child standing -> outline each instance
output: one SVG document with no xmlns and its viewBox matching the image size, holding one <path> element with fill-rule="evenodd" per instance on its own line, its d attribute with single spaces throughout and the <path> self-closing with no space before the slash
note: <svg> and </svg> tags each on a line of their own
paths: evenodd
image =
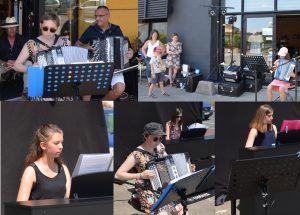
<svg viewBox="0 0 300 215">
<path fill-rule="evenodd" d="M 169 96 L 169 94 L 165 91 L 163 83 L 164 74 L 163 67 L 164 62 L 163 61 L 161 58 L 161 48 L 159 47 L 155 47 L 154 50 L 154 54 L 150 61 L 151 73 L 151 85 L 149 88 L 148 97 L 154 98 L 158 98 L 153 94 L 153 90 L 154 88 L 156 83 L 159 83 L 160 88 L 163 96 Z"/>
</svg>

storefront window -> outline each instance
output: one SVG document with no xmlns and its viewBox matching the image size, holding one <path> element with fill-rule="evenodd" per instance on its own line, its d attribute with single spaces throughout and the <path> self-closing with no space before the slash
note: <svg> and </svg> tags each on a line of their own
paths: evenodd
<svg viewBox="0 0 300 215">
<path fill-rule="evenodd" d="M 241 1 L 243 0 L 225 0 L 225 6 L 227 7 L 232 7 L 235 9 L 230 9 L 228 8 L 227 11 L 228 13 L 233 12 L 241 12 Z"/>
<path fill-rule="evenodd" d="M 239 15 L 240 16 L 226 16 L 225 18 L 224 31 L 224 61 L 226 65 L 228 65 L 233 61 L 235 61 L 237 65 L 240 65 L 241 44 L 241 36 L 242 38 L 241 31 L 241 16 Z"/>
<path fill-rule="evenodd" d="M 271 17 L 260 17 L 258 18 L 247 18 L 247 30 L 246 28 L 247 36 L 247 42 L 246 40 L 247 47 L 246 54 L 253 55 L 263 55 L 266 61 L 270 64 L 272 64 L 272 56 L 269 55 L 269 51 L 272 55 L 273 49 L 272 51 L 273 31 L 273 18 Z"/>
<path fill-rule="evenodd" d="M 278 10 L 300 10 L 300 7 L 299 0 L 278 0 Z"/>
<path fill-rule="evenodd" d="M 58 33 L 62 36 L 64 36 L 71 40 L 72 46 L 78 39 L 86 29 L 88 27 L 95 21 L 94 17 L 96 8 L 100 5 L 105 5 L 107 1 L 103 0 L 49 0 L 45 0 L 45 12 L 49 12 L 54 13 L 58 15 L 61 21 L 61 25 L 59 29 L 58 28 Z"/>
<path fill-rule="evenodd" d="M 270 11 L 274 10 L 274 0 L 245 0 L 244 5 L 244 11 L 247 12 L 251 12 L 266 11 Z"/>
<path fill-rule="evenodd" d="M 139 23 L 138 28 L 139 33 L 140 31 L 140 39 L 142 42 L 143 44 L 147 39 L 148 41 L 149 35 L 148 36 L 149 29 L 149 23 Z"/>
</svg>

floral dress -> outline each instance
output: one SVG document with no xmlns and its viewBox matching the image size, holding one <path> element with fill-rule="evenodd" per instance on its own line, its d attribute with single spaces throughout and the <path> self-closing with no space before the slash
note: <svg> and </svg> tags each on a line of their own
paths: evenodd
<svg viewBox="0 0 300 215">
<path fill-rule="evenodd" d="M 150 190 L 151 188 L 149 184 L 149 180 L 139 179 L 140 180 L 136 180 L 135 185 L 138 196 L 139 201 L 141 205 L 141 209 L 144 210 L 150 209 L 157 200 L 159 197 Z M 135 167 L 139 173 L 143 172 L 146 168 L 147 163 L 155 158 L 155 156 L 143 150 L 143 149 L 139 147 L 134 151 L 132 153 L 135 159 L 136 163 Z M 169 213 L 173 212 L 177 212 L 175 207 L 177 203 L 175 202 L 168 205 L 162 207 L 155 212 L 155 214 L 156 214 L 162 211 L 165 211 Z M 162 143 L 157 147 L 158 151 L 158 158 L 162 158 L 162 157 L 166 156 L 165 148 Z M 145 189 L 145 187 L 149 187 L 149 190 Z"/>
<path fill-rule="evenodd" d="M 167 64 L 168 68 L 175 68 L 179 69 L 181 65 L 180 64 L 180 54 L 168 54 L 167 59 Z M 176 42 L 178 43 L 174 44 L 171 42 L 170 41 L 167 45 L 169 46 L 169 51 L 174 52 L 182 51 L 182 43 L 180 42 Z"/>
<path fill-rule="evenodd" d="M 45 51 L 45 49 L 42 49 L 41 45 L 42 45 L 46 46 L 44 44 L 40 43 L 38 39 L 33 39 L 35 40 L 31 40 L 27 41 L 26 45 L 28 49 L 29 53 L 29 59 L 34 63 L 38 63 L 38 53 L 42 51 Z M 29 97 L 27 98 L 31 101 L 73 101 L 73 98 L 71 97 L 58 97 L 52 98 L 34 97 Z M 56 47 L 61 46 L 68 46 L 70 45 L 70 41 L 67 39 L 62 37 L 58 37 L 57 35 L 56 43 L 52 46 Z"/>
<path fill-rule="evenodd" d="M 168 125 L 170 129 L 170 140 L 178 140 L 180 138 L 181 132 L 181 127 L 179 126 L 175 126 L 171 121 L 167 123 L 169 124 Z"/>
</svg>

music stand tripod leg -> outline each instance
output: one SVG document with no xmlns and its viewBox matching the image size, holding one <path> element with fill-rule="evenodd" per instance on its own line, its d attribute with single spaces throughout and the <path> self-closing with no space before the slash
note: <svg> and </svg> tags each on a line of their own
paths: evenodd
<svg viewBox="0 0 300 215">
<path fill-rule="evenodd" d="M 269 200 L 269 196 L 268 189 L 267 181 L 266 179 L 262 179 L 260 184 L 261 188 L 261 195 L 263 199 L 263 205 L 262 205 L 265 210 L 263 211 L 265 211 L 265 215 L 269 215 L 270 210 L 270 206 L 272 206 L 274 202 L 274 201 L 270 204 Z"/>
<path fill-rule="evenodd" d="M 231 200 L 231 215 L 236 215 L 236 200 Z"/>
</svg>

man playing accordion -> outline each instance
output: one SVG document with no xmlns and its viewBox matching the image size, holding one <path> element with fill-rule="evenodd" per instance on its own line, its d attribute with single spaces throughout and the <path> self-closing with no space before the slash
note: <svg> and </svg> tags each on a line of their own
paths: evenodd
<svg viewBox="0 0 300 215">
<path fill-rule="evenodd" d="M 94 52 L 96 50 L 92 46 L 94 41 L 100 39 L 104 39 L 108 37 L 114 37 L 116 36 L 123 37 L 123 34 L 119 26 L 113 24 L 109 22 L 110 16 L 110 12 L 108 7 L 104 6 L 99 6 L 95 12 L 95 19 L 96 23 L 87 28 L 86 30 L 79 39 L 76 43 L 77 46 L 82 46 L 85 44 L 89 44 L 88 48 Z M 113 75 L 112 79 L 111 84 L 112 89 L 106 94 L 103 100 L 114 100 L 121 96 L 125 89 L 124 77 L 122 73 L 118 73 Z M 128 59 L 133 57 L 133 51 L 129 48 L 127 55 Z M 85 96 L 82 100 L 90 100 L 90 96 Z"/>
</svg>

